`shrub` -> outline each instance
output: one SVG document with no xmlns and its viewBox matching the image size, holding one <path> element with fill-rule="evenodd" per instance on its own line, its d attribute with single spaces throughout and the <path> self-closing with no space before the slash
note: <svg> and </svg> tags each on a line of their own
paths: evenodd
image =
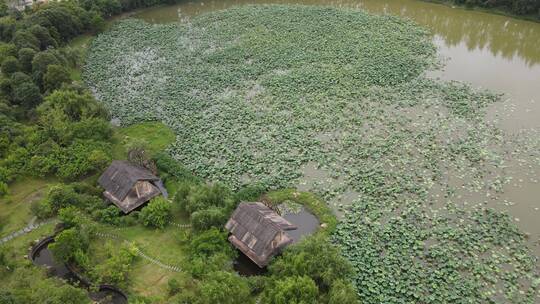
<svg viewBox="0 0 540 304">
<path fill-rule="evenodd" d="M 276 281 L 272 284 L 273 286 L 266 290 L 263 299 L 263 303 L 274 304 L 313 304 L 318 303 L 318 291 L 317 286 L 311 278 L 306 276 L 294 276 L 292 277 L 287 277 Z"/>
<path fill-rule="evenodd" d="M 216 228 L 212 228 L 193 237 L 190 246 L 190 253 L 192 257 L 208 257 L 217 253 L 221 253 L 225 254 L 230 257 L 234 256 L 234 252 L 231 246 L 227 240 L 227 233 L 223 232 Z"/>
<path fill-rule="evenodd" d="M 12 56 L 8 56 L 2 61 L 1 68 L 2 72 L 6 75 L 9 76 L 16 72 L 21 70 L 21 65 L 18 59 Z"/>
<path fill-rule="evenodd" d="M 328 304 L 359 304 L 358 297 L 356 291 L 350 282 L 346 282 L 343 280 L 336 280 L 333 284 L 329 293 L 329 299 Z"/>
<path fill-rule="evenodd" d="M 52 65 L 47 66 L 47 70 L 43 77 L 44 89 L 50 92 L 60 88 L 64 83 L 68 83 L 71 81 L 69 71 L 65 67 L 58 65 Z"/>
<path fill-rule="evenodd" d="M 53 216 L 53 212 L 50 204 L 48 200 L 40 200 L 42 201 L 37 201 L 32 203 L 30 207 L 31 213 L 37 217 L 39 219 L 45 219 Z"/>
<path fill-rule="evenodd" d="M 81 229 L 71 228 L 61 231 L 55 238 L 55 242 L 49 245 L 49 247 L 55 258 L 66 263 L 74 263 L 84 268 L 86 268 L 89 262 L 89 259 L 87 255 L 87 251 L 89 246 L 89 236 Z"/>
<path fill-rule="evenodd" d="M 9 190 L 8 185 L 4 182 L 0 182 L 0 197 L 2 197 L 8 194 L 9 192 Z"/>
<path fill-rule="evenodd" d="M 85 222 L 85 218 L 84 216 L 79 209 L 73 206 L 69 206 L 59 210 L 59 218 L 66 228 L 79 227 Z"/>
<path fill-rule="evenodd" d="M 94 268 L 93 273 L 99 283 L 104 284 L 104 283 L 111 284 L 122 285 L 127 281 L 130 268 L 136 256 L 134 249 L 123 245 L 119 250 L 113 248 L 112 243 L 107 243 L 108 251 L 108 258 Z"/>
<path fill-rule="evenodd" d="M 296 245 L 287 248 L 281 257 L 277 259 L 269 268 L 270 272 L 276 277 L 297 276 L 307 276 L 313 279 L 318 285 L 320 289 L 325 291 L 329 289 L 336 280 L 348 277 L 352 275 L 352 267 L 348 262 L 341 254 L 338 248 L 328 242 L 328 239 L 322 235 L 315 235 L 307 238 Z"/>
<path fill-rule="evenodd" d="M 231 191 L 226 187 L 220 184 L 208 185 L 203 184 L 198 186 L 191 188 L 190 192 L 187 196 L 184 205 L 182 206 L 184 210 L 190 213 L 201 210 L 206 209 L 210 207 L 216 207 L 231 208 L 234 204 L 234 200 Z"/>
<path fill-rule="evenodd" d="M 22 70 L 27 73 L 31 72 L 32 68 L 32 61 L 37 52 L 33 49 L 29 48 L 23 48 L 19 50 L 18 54 L 18 58 L 20 62 Z"/>
<path fill-rule="evenodd" d="M 175 279 L 173 278 L 168 281 L 168 291 L 169 295 L 174 295 L 180 292 L 181 288 L 180 283 Z"/>
<path fill-rule="evenodd" d="M 195 303 L 200 304 L 213 304 L 215 303 L 226 304 L 249 303 L 251 300 L 249 287 L 246 280 L 235 273 L 221 271 L 217 271 L 209 274 L 199 285 L 198 296 Z"/>
<path fill-rule="evenodd" d="M 42 98 L 38 85 L 37 87 L 33 82 L 13 82 L 14 84 L 12 88 L 13 92 L 13 100 L 16 104 L 21 105 L 27 108 L 32 108 L 40 103 Z"/>
<path fill-rule="evenodd" d="M 35 49 L 33 50 L 39 51 L 40 49 L 40 43 L 38 39 L 30 32 L 26 30 L 19 30 L 14 34 L 13 41 L 13 42 L 17 48 L 17 49 L 28 48 Z"/>
<path fill-rule="evenodd" d="M 151 201 L 145 208 L 143 208 L 140 214 L 140 218 L 142 222 L 145 226 L 150 226 L 163 229 L 169 222 L 171 218 L 171 203 L 167 201 L 167 200 L 160 196 L 153 199 Z"/>
<path fill-rule="evenodd" d="M 211 207 L 211 208 L 194 212 L 191 216 L 191 223 L 194 230 L 200 231 L 209 229 L 213 227 L 222 227 L 227 220 L 227 214 L 223 208 Z"/>
</svg>

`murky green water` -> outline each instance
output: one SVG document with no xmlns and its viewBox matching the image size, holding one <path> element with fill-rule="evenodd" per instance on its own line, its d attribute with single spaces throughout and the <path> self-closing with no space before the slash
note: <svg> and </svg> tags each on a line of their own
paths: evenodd
<svg viewBox="0 0 540 304">
<path fill-rule="evenodd" d="M 508 17 L 412 0 L 351 0 L 335 1 L 313 0 L 220 0 L 218 1 L 193 1 L 171 6 L 152 8 L 139 13 L 136 16 L 150 22 L 159 23 L 173 22 L 209 11 L 218 10 L 237 5 L 271 3 L 287 3 L 321 5 L 329 5 L 364 9 L 379 14 L 390 14 L 404 16 L 433 31 L 435 44 L 439 47 L 441 55 L 447 58 L 445 69 L 432 74 L 446 80 L 456 80 L 470 82 L 473 86 L 488 88 L 495 91 L 508 94 L 506 104 L 494 107 L 490 112 L 490 117 L 499 119 L 502 127 L 506 130 L 514 131 L 524 128 L 540 128 L 540 23 L 529 22 Z"/>
<path fill-rule="evenodd" d="M 222 0 L 218 1 L 199 1 L 187 2 L 172 6 L 157 7 L 138 12 L 135 16 L 154 23 L 162 23 L 175 22 L 205 12 L 223 9 L 236 5 L 269 3 L 325 5 L 363 9 L 379 14 L 392 14 L 409 18 L 432 31 L 434 43 L 438 46 L 440 54 L 445 59 L 445 68 L 440 71 L 431 72 L 431 76 L 447 80 L 455 80 L 467 82 L 473 86 L 485 88 L 505 94 L 504 102 L 493 106 L 489 109 L 487 119 L 493 120 L 503 129 L 511 133 L 526 129 L 540 130 L 540 23 L 524 21 L 513 18 L 413 0 L 355 0 L 334 1 L 312 0 Z M 533 174 L 515 164 L 510 164 L 510 169 L 516 180 L 506 186 L 504 195 L 496 202 L 489 202 L 492 207 L 509 211 L 523 230 L 531 234 L 531 241 L 540 254 L 540 221 L 536 220 L 540 217 L 540 168 L 532 168 Z M 318 176 L 317 170 L 308 170 L 307 179 L 300 188 L 309 184 L 309 176 Z M 477 198 L 464 196 L 464 200 L 472 200 Z"/>
</svg>

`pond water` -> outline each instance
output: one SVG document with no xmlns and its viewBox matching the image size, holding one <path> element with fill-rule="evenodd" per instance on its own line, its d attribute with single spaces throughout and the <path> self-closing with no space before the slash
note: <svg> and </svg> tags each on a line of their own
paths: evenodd
<svg viewBox="0 0 540 304">
<path fill-rule="evenodd" d="M 429 29 L 433 35 L 433 40 L 446 66 L 441 70 L 429 72 L 429 76 L 446 80 L 455 80 L 469 83 L 474 87 L 488 89 L 495 92 L 504 93 L 503 102 L 490 106 L 486 118 L 509 133 L 518 133 L 524 129 L 540 130 L 540 23 L 531 22 L 500 15 L 414 0 L 347 0 L 335 1 L 313 0 L 220 0 L 218 1 L 188 1 L 172 6 L 155 7 L 138 12 L 134 16 L 152 23 L 167 23 L 181 21 L 205 12 L 219 10 L 234 6 L 248 4 L 293 4 L 328 5 L 366 10 L 378 14 L 391 14 L 408 18 Z M 538 183 L 540 175 L 540 168 L 528 168 L 527 172 L 516 163 L 507 164 L 515 181 L 504 186 L 504 193 L 498 200 L 489 202 L 490 206 L 510 213 L 519 227 L 531 235 L 531 240 L 536 252 L 540 254 L 540 223 L 537 219 L 540 214 L 540 187 Z M 357 197 L 352 193 L 345 198 L 341 197 L 333 204 L 346 204 Z M 476 199 L 465 192 L 461 197 L 469 201 Z M 310 181 L 309 174 L 303 183 L 308 191 Z M 311 175 L 318 177 L 317 172 L 313 173 L 307 168 Z"/>
<path fill-rule="evenodd" d="M 48 245 L 54 242 L 54 240 L 50 240 L 38 244 L 31 258 L 34 264 L 47 267 L 48 271 L 52 275 L 68 281 L 70 284 L 81 287 L 88 287 L 83 283 L 68 269 L 64 263 L 57 262 L 48 247 Z M 94 292 L 89 292 L 89 297 L 97 303 L 104 304 L 126 304 L 127 300 L 125 296 L 117 291 L 112 287 L 104 285 L 99 287 L 99 290 Z"/>
<path fill-rule="evenodd" d="M 508 101 L 503 105 L 496 106 L 491 110 L 492 118 L 499 114 L 501 127 L 510 131 L 516 131 L 522 128 L 540 128 L 540 85 L 540 23 L 536 23 L 503 16 L 413 0 L 349 0 L 335 1 L 313 0 L 221 0 L 217 1 L 188 1 L 172 6 L 156 7 L 139 12 L 134 16 L 153 23 L 167 23 L 174 22 L 206 12 L 224 9 L 233 6 L 247 4 L 265 4 L 269 3 L 327 5 L 364 9 L 373 13 L 398 15 L 411 19 L 433 32 L 433 41 L 439 48 L 440 54 L 446 58 L 445 70 L 434 73 L 432 76 L 447 80 L 466 81 L 477 87 L 483 87 L 497 92 L 506 93 Z M 511 111 L 503 111 L 509 107 L 513 107 Z"/>
</svg>

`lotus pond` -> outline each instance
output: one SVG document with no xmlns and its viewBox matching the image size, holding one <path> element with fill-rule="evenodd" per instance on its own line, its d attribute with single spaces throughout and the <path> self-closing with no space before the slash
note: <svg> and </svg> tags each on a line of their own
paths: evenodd
<svg viewBox="0 0 540 304">
<path fill-rule="evenodd" d="M 93 41 L 82 77 L 116 118 L 124 125 L 157 119 L 173 129 L 177 140 L 167 149 L 170 154 L 198 175 L 237 188 L 257 181 L 273 189 L 299 186 L 315 192 L 331 202 L 342 219 L 333 237 L 357 270 L 354 281 L 363 303 L 441 303 L 446 302 L 479 303 L 536 303 L 540 298 L 538 257 L 530 246 L 535 243 L 517 228 L 511 217 L 490 207 L 494 201 L 506 204 L 501 195 L 505 185 L 522 181 L 537 183 L 540 163 L 539 135 L 533 130 L 510 136 L 485 119 L 486 106 L 500 102 L 500 96 L 486 91 L 478 91 L 465 84 L 431 79 L 425 75 L 441 67 L 429 33 L 411 22 L 389 16 L 376 16 L 360 11 L 321 7 L 270 5 L 240 7 L 205 14 L 174 24 L 149 24 L 139 20 L 124 20 Z"/>
</svg>

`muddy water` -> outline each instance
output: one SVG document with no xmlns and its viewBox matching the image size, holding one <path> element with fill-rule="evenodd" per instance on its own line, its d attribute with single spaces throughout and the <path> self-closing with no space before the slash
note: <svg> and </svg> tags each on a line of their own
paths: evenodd
<svg viewBox="0 0 540 304">
<path fill-rule="evenodd" d="M 413 0 L 351 0 L 335 1 L 313 0 L 221 0 L 217 1 L 196 1 L 186 2 L 173 6 L 157 7 L 140 12 L 135 16 L 154 23 L 165 23 L 178 21 L 201 13 L 244 4 L 285 3 L 323 5 L 331 5 L 341 7 L 361 8 L 377 14 L 392 14 L 409 18 L 431 30 L 434 42 L 439 48 L 441 56 L 446 57 L 446 66 L 443 71 L 432 73 L 434 77 L 449 80 L 466 81 L 477 87 L 481 87 L 506 94 L 507 103 L 492 108 L 490 117 L 500 119 L 500 124 L 505 130 L 514 131 L 523 128 L 540 128 L 540 23 L 525 21 L 503 16 Z"/>
<path fill-rule="evenodd" d="M 235 5 L 276 3 L 289 4 L 331 5 L 341 7 L 364 9 L 377 14 L 390 14 L 409 18 L 430 30 L 433 35 L 433 40 L 445 65 L 444 70 L 429 72 L 429 76 L 446 80 L 456 80 L 470 83 L 473 87 L 484 88 L 497 92 L 504 93 L 503 102 L 490 107 L 486 118 L 509 133 L 516 133 L 525 129 L 540 131 L 540 23 L 525 21 L 503 16 L 413 0 L 351 0 L 335 1 L 313 0 L 220 0 L 218 1 L 191 1 L 172 6 L 156 7 L 139 12 L 136 16 L 152 23 L 165 23 L 174 22 L 206 12 L 224 9 Z M 517 164 L 509 164 L 516 170 L 511 174 L 516 180 L 505 186 L 505 191 L 500 199 L 489 201 L 490 206 L 510 213 L 520 228 L 531 235 L 532 244 L 540 244 L 540 182 L 540 168 L 531 168 L 537 174 L 532 174 L 530 169 L 516 168 Z M 332 181 L 327 172 L 307 166 L 305 170 L 305 178 L 299 187 L 308 190 L 318 184 L 339 183 L 339 179 Z M 339 197 L 333 205 L 346 204 L 356 197 L 353 193 L 349 193 L 344 197 Z M 464 194 L 462 199 L 477 199 Z M 540 245 L 536 245 L 536 251 L 540 254 Z"/>
</svg>

